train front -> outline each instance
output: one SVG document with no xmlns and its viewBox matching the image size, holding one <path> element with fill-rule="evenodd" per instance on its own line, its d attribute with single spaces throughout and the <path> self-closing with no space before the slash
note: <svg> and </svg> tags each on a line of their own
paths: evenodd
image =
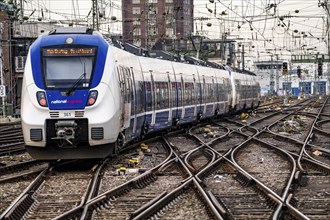
<svg viewBox="0 0 330 220">
<path fill-rule="evenodd" d="M 116 78 L 114 62 L 110 55 L 109 46 L 101 35 L 88 29 L 70 32 L 65 28 L 64 31 L 57 30 L 47 35 L 40 36 L 31 47 L 26 63 L 22 88 L 21 112 L 23 133 L 26 149 L 33 158 L 42 160 L 88 158 L 102 158 L 113 152 L 113 148 L 119 132 L 120 115 L 118 90 L 115 85 Z"/>
</svg>

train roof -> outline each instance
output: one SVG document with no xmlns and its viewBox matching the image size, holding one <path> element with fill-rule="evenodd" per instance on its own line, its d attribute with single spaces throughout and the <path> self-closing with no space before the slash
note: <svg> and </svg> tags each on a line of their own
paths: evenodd
<svg viewBox="0 0 330 220">
<path fill-rule="evenodd" d="M 114 37 L 110 36 L 103 35 L 104 39 L 114 46 L 137 56 L 140 56 L 161 59 L 176 62 L 186 63 L 194 65 L 209 67 L 219 69 L 226 70 L 228 67 L 223 65 L 208 61 L 201 60 L 193 57 L 187 56 L 179 56 L 176 54 L 167 51 L 157 50 L 153 50 L 149 51 L 141 47 L 139 47 L 133 44 L 121 42 L 118 38 L 116 40 Z M 93 29 L 86 27 L 74 27 L 76 28 L 68 27 L 59 27 L 49 32 L 48 35 L 74 34 L 80 34 L 93 35 L 94 31 Z M 233 71 L 245 74 L 252 75 L 257 75 L 250 71 L 246 70 L 242 70 L 235 68 L 229 67 Z"/>
<path fill-rule="evenodd" d="M 49 35 L 66 34 L 87 34 L 92 35 L 94 30 L 90 28 L 84 27 L 78 27 L 74 28 L 68 27 L 60 27 L 55 29 L 54 29 L 47 34 Z"/>
<path fill-rule="evenodd" d="M 122 43 L 120 40 L 111 38 L 111 41 L 112 45 L 135 55 L 140 56 L 161 59 L 176 62 L 186 63 L 194 65 L 209 67 L 219 69 L 226 70 L 228 67 L 223 65 L 208 61 L 201 60 L 194 57 L 186 56 L 179 56 L 176 54 L 167 51 L 157 50 L 153 50 L 149 51 L 141 47 L 128 43 Z M 256 76 L 256 74 L 248 70 L 242 70 L 237 68 L 229 67 L 233 72 L 236 72 L 244 74 Z"/>
<path fill-rule="evenodd" d="M 167 51 L 159 50 L 153 50 L 149 51 L 145 49 L 129 43 L 122 43 L 121 41 L 117 40 L 112 40 L 112 45 L 116 47 L 124 50 L 135 55 L 140 56 L 153 58 L 171 61 L 176 62 L 186 63 L 196 65 L 210 67 L 225 70 L 225 66 L 215 63 L 198 59 L 188 56 L 179 56 L 176 54 Z"/>
</svg>

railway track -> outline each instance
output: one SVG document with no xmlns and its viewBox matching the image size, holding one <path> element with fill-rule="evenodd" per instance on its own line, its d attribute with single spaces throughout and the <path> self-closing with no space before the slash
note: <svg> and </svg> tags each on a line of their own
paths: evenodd
<svg viewBox="0 0 330 220">
<path fill-rule="evenodd" d="M 43 171 L 35 178 L 18 198 L 5 211 L 0 218 L 9 219 L 18 219 L 22 218 L 27 219 L 45 219 L 54 218 L 63 213 L 75 207 L 84 202 L 85 196 L 88 192 L 92 177 L 92 173 L 89 167 L 81 166 L 82 164 L 78 162 L 79 169 L 77 166 L 76 161 L 70 161 L 65 163 L 55 165 Z M 71 167 L 75 167 L 73 171 Z"/>
<path fill-rule="evenodd" d="M 13 123 L 11 124 L 1 124 L 0 131 L 0 146 L 9 144 L 10 143 L 22 143 L 23 141 L 23 137 L 21 125 L 20 123 Z"/>
<path fill-rule="evenodd" d="M 0 124 L 0 163 L 1 161 L 1 156 L 6 155 L 18 153 L 21 153 L 25 151 L 23 138 L 21 125 L 18 121 L 14 123 L 4 123 Z"/>
<path fill-rule="evenodd" d="M 151 219 L 149 220 L 158 219 L 222 219 L 216 207 L 197 181 L 193 178 L 189 178 L 185 183 L 175 189 L 170 193 L 166 195 L 150 206 L 138 215 L 130 219 L 138 220 L 145 219 Z"/>
<path fill-rule="evenodd" d="M 288 203 L 293 206 L 307 217 L 311 219 L 329 219 L 330 217 L 329 206 L 330 208 L 330 167 L 326 168 L 314 162 L 310 161 L 307 159 L 302 161 L 302 165 L 306 172 L 304 177 L 305 181 L 295 187 L 293 194 Z"/>
<path fill-rule="evenodd" d="M 202 173 L 198 175 L 205 185 L 205 189 L 212 198 L 214 198 L 214 203 L 221 207 L 221 213 L 224 219 L 270 219 L 274 211 L 274 202 L 264 193 L 256 187 L 255 182 L 232 164 L 223 159 L 218 159 L 215 163 L 210 166 Z"/>
<path fill-rule="evenodd" d="M 168 136 L 166 136 L 166 138 L 171 146 L 178 155 L 182 155 L 185 154 L 191 150 L 193 150 L 199 146 L 201 146 L 201 144 L 199 140 L 189 134 L 188 134 L 185 132 L 177 132 L 179 133 L 175 133 Z"/>
<path fill-rule="evenodd" d="M 267 186 L 278 195 L 282 195 L 283 191 L 285 188 L 291 175 L 294 171 L 293 169 L 294 165 L 294 161 L 290 160 L 291 159 L 288 154 L 286 154 L 279 150 L 263 143 L 253 140 L 244 143 L 236 148 L 232 153 L 232 160 L 236 163 L 245 171 L 249 174 L 257 179 Z"/>
<path fill-rule="evenodd" d="M 102 178 L 98 192 L 99 195 L 118 186 L 128 181 L 157 166 L 163 162 L 169 157 L 170 151 L 163 141 L 158 138 L 157 139 L 139 144 L 135 147 L 122 152 L 119 156 L 108 161 L 104 168 L 102 172 Z"/>
<path fill-rule="evenodd" d="M 237 131 L 231 131 L 227 136 L 218 139 L 209 144 L 210 147 L 219 153 L 223 155 L 225 154 L 233 148 L 237 146 L 243 142 L 247 140 L 247 137 L 239 132 Z"/>
<path fill-rule="evenodd" d="M 192 173 L 196 174 L 210 163 L 211 163 L 215 160 L 216 156 L 214 152 L 209 149 L 205 147 L 201 147 L 194 150 L 192 151 L 186 155 L 185 159 L 185 163 L 189 169 Z"/>
<path fill-rule="evenodd" d="M 174 160 L 171 160 L 158 169 L 146 173 L 142 176 L 134 179 L 104 194 L 111 194 L 110 198 L 107 202 L 105 208 L 93 211 L 92 215 L 93 219 L 126 219 L 138 215 L 141 210 L 141 206 L 147 206 L 150 201 L 154 202 L 162 195 L 164 195 L 179 186 L 184 179 L 188 176 L 182 172 L 182 165 Z"/>
<path fill-rule="evenodd" d="M 280 102 L 273 104 L 266 104 L 257 110 L 238 115 L 203 122 L 187 130 L 179 130 L 160 137 L 154 137 L 139 143 L 135 143 L 121 151 L 119 156 L 96 162 L 85 170 L 56 168 L 59 162 L 50 165 L 41 161 L 36 164 L 24 151 L 14 152 L 9 149 L 20 144 L 15 142 L 5 143 L 0 146 L 7 148 L 2 155 L 0 150 L 0 183 L 1 189 L 0 218 L 7 219 L 25 218 L 32 219 L 174 219 L 329 219 L 329 200 L 330 147 L 329 130 L 330 124 L 329 99 L 313 99 L 293 100 L 285 105 Z M 298 132 L 283 130 L 282 123 L 301 119 L 301 127 Z M 5 133 L 10 128 L 1 127 Z M 37 172 L 29 174 L 33 169 Z"/>
</svg>

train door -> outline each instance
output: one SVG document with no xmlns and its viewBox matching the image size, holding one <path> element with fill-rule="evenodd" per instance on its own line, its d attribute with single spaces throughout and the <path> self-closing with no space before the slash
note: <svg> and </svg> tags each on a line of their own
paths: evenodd
<svg viewBox="0 0 330 220">
<path fill-rule="evenodd" d="M 213 77 L 207 76 L 205 78 L 204 74 L 202 77 L 203 83 L 203 105 L 204 113 L 202 114 L 206 116 L 204 117 L 209 117 L 213 116 L 215 111 L 214 106 L 214 97 L 213 99 L 214 93 L 214 82 Z"/>
<path fill-rule="evenodd" d="M 199 119 L 203 116 L 203 107 L 205 106 L 202 106 L 203 101 L 202 97 L 203 93 L 203 85 L 201 80 L 200 79 L 199 74 L 196 82 L 196 79 L 195 82 L 195 93 L 196 99 L 195 104 L 196 108 L 195 113 L 195 117 L 196 115 L 198 120 Z"/>
<path fill-rule="evenodd" d="M 200 108 L 200 85 L 199 81 L 200 80 L 196 81 L 195 75 L 193 75 L 194 84 L 193 88 L 194 88 L 193 96 L 194 95 L 193 99 L 194 111 L 194 116 L 197 116 L 198 112 L 199 114 Z"/>
<path fill-rule="evenodd" d="M 130 70 L 129 68 L 125 68 L 124 71 L 124 85 L 125 83 L 124 89 L 125 87 L 124 94 L 124 117 L 123 126 L 124 128 L 128 128 L 130 124 L 131 107 L 131 103 L 132 87 L 130 79 Z"/>
<path fill-rule="evenodd" d="M 155 82 L 152 72 L 150 70 L 151 91 L 152 107 L 151 109 L 152 113 L 151 124 L 150 122 L 151 127 L 154 127 L 156 119 L 155 106 Z M 153 130 L 152 128 L 151 130 Z"/>
<path fill-rule="evenodd" d="M 127 141 L 133 138 L 134 136 L 135 111 L 134 110 L 135 102 L 134 104 L 135 97 L 133 89 L 133 85 L 134 80 L 132 78 L 131 69 L 126 67 L 119 66 L 118 71 L 119 75 L 119 79 L 121 91 L 121 105 L 120 107 L 122 111 L 121 120 L 121 129 L 123 133 L 126 140 Z M 123 143 L 126 141 L 123 139 L 119 139 Z M 119 137 L 123 138 L 123 135 Z"/>
<path fill-rule="evenodd" d="M 225 79 L 221 77 L 221 78 L 218 79 L 219 85 L 220 95 L 221 93 L 220 97 L 219 112 L 222 114 L 228 111 L 228 103 L 226 101 L 228 100 L 228 96 L 227 83 Z"/>
<path fill-rule="evenodd" d="M 162 128 L 168 127 L 171 120 L 170 115 L 171 111 L 170 88 L 171 90 L 169 81 L 168 74 L 157 73 L 155 81 L 155 94 L 155 123 L 154 130 L 164 129 Z"/>
<path fill-rule="evenodd" d="M 181 73 L 180 77 L 181 78 L 177 80 L 177 117 L 176 117 L 178 120 L 179 121 L 184 117 L 184 113 L 183 108 L 184 104 L 183 101 L 184 103 L 183 97 L 184 93 L 183 86 L 183 78 Z"/>
<path fill-rule="evenodd" d="M 138 107 L 137 100 L 137 96 L 135 82 L 133 71 L 133 68 L 130 68 L 128 73 L 129 75 L 128 79 L 130 84 L 131 92 L 131 110 L 130 121 L 129 125 L 130 127 L 127 132 L 127 135 L 125 131 L 126 140 L 127 138 L 128 140 L 131 136 L 132 138 L 136 137 L 136 133 L 137 115 L 137 105 Z"/>
<path fill-rule="evenodd" d="M 211 88 L 211 92 L 212 92 L 210 96 L 211 98 L 212 104 L 213 102 L 213 107 L 212 111 L 214 114 L 218 111 L 216 111 L 217 109 L 217 105 L 216 92 L 215 93 L 216 89 L 216 83 L 214 78 L 212 75 L 211 80 L 212 78 Z"/>
<path fill-rule="evenodd" d="M 205 77 L 206 76 L 202 75 L 201 84 L 201 112 L 204 117 L 208 116 L 206 114 L 207 105 L 208 99 L 207 101 L 208 95 L 208 86 L 206 82 Z"/>
<path fill-rule="evenodd" d="M 182 120 L 185 116 L 185 112 L 184 107 L 185 103 L 185 99 L 184 92 L 185 94 L 184 82 L 183 77 L 181 72 L 180 74 L 180 78 L 179 82 L 180 82 L 178 85 L 178 93 L 179 99 L 178 97 L 179 102 L 178 106 L 179 106 L 178 112 L 178 116 L 181 117 L 178 119 Z M 181 110 L 181 115 L 180 113 Z"/>
<path fill-rule="evenodd" d="M 234 97 L 233 92 L 234 92 L 234 88 L 232 84 L 230 79 L 229 78 L 225 78 L 224 80 L 226 88 L 227 88 L 227 92 L 228 94 L 227 98 L 228 104 L 228 109 L 227 107 L 226 112 L 229 112 L 230 106 L 232 106 L 233 101 Z"/>
<path fill-rule="evenodd" d="M 236 95 L 235 100 L 236 100 L 234 108 L 236 108 L 236 110 L 239 110 L 240 109 L 241 97 L 241 83 L 239 79 L 235 79 L 235 87 Z"/>
<path fill-rule="evenodd" d="M 172 105 L 171 103 L 172 109 L 172 115 L 171 117 L 172 125 L 176 125 L 179 121 L 178 110 L 179 104 L 179 83 L 177 79 L 177 77 L 173 71 L 173 79 L 171 83 L 171 89 L 170 94 L 171 92 L 171 98 L 170 98 Z"/>
<path fill-rule="evenodd" d="M 183 111 L 182 115 L 181 122 L 184 123 L 190 122 L 196 119 L 196 110 L 197 112 L 196 103 L 196 86 L 195 77 L 194 75 L 190 75 L 184 78 L 180 78 L 183 83 L 183 88 L 184 92 L 183 97 Z"/>
<path fill-rule="evenodd" d="M 120 91 L 120 104 L 121 114 L 121 118 L 120 123 L 121 127 L 123 127 L 124 121 L 125 110 L 124 105 L 124 94 L 125 88 L 124 71 L 124 67 L 122 66 L 117 66 L 117 70 L 119 83 Z"/>
<path fill-rule="evenodd" d="M 143 72 L 133 72 L 134 79 L 135 85 L 135 116 L 134 133 L 135 137 L 137 137 L 146 132 L 147 127 L 145 127 L 146 103 L 146 93 L 145 86 L 146 88 Z"/>
<path fill-rule="evenodd" d="M 247 88 L 245 77 L 244 75 L 243 78 L 241 81 L 241 100 L 240 109 L 243 109 L 244 108 L 246 104 Z"/>
<path fill-rule="evenodd" d="M 152 71 L 150 71 L 144 73 L 144 86 L 145 90 L 144 91 L 145 97 L 144 95 L 145 101 L 144 105 L 145 113 L 144 122 L 143 122 L 141 134 L 143 135 L 153 130 L 154 120 L 155 115 L 154 114 L 154 93 L 153 95 L 154 89 L 153 76 Z"/>
<path fill-rule="evenodd" d="M 168 92 L 169 106 L 168 122 L 169 124 L 172 120 L 172 111 L 176 106 L 176 83 L 173 75 L 172 78 L 168 72 L 167 71 L 168 85 Z"/>
<path fill-rule="evenodd" d="M 130 69 L 126 67 L 120 66 L 118 67 L 117 68 L 118 76 L 120 87 L 121 97 L 120 95 L 120 100 L 121 118 L 120 122 L 121 128 L 122 130 L 128 128 L 130 125 L 131 105 L 132 85 L 131 86 L 130 75 Z"/>
</svg>

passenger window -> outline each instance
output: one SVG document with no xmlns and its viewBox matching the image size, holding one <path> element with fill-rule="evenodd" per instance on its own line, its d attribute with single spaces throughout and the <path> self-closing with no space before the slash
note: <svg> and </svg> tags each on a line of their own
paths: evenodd
<svg viewBox="0 0 330 220">
<path fill-rule="evenodd" d="M 146 101 L 147 107 L 146 105 L 147 109 L 145 110 L 150 111 L 152 110 L 152 95 L 151 82 L 145 82 L 146 90 Z"/>
<path fill-rule="evenodd" d="M 172 107 L 176 107 L 177 105 L 177 84 L 174 82 L 172 82 L 171 85 L 172 85 L 171 92 L 171 99 Z"/>
<path fill-rule="evenodd" d="M 162 109 L 161 108 L 161 99 L 160 86 L 159 82 L 157 82 L 155 83 L 156 99 L 156 110 Z"/>
<path fill-rule="evenodd" d="M 145 93 L 144 84 L 141 80 L 138 84 L 138 87 L 137 92 L 138 90 L 137 99 L 138 106 L 137 109 L 137 113 L 141 113 L 145 111 L 144 109 L 145 105 Z"/>
<path fill-rule="evenodd" d="M 168 108 L 169 106 L 169 92 L 168 83 L 166 82 L 161 83 L 163 84 L 163 102 L 164 100 L 163 104 L 164 108 Z"/>
<path fill-rule="evenodd" d="M 192 93 L 194 92 L 193 85 L 194 87 L 193 83 L 185 83 L 185 103 L 186 107 L 188 105 L 192 105 L 193 103 L 194 94 Z"/>
<path fill-rule="evenodd" d="M 177 84 L 177 89 L 178 89 L 177 93 L 178 97 L 178 107 L 182 106 L 183 105 L 182 100 L 183 102 L 182 97 L 183 99 L 182 94 L 182 84 L 183 83 L 179 82 Z"/>
</svg>

